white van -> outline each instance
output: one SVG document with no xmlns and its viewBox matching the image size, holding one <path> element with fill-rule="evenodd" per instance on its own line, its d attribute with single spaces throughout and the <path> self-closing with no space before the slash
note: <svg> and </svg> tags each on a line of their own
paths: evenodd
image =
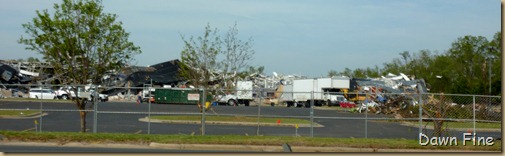
<svg viewBox="0 0 505 156">
<path fill-rule="evenodd" d="M 31 88 L 29 92 L 29 96 L 30 98 L 41 99 L 56 99 L 57 97 L 55 93 L 55 92 L 50 89 L 45 89 L 35 88 Z"/>
</svg>

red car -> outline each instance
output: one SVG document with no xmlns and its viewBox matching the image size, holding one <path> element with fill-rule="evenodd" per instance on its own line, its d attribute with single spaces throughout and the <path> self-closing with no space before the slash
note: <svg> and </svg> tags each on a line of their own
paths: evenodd
<svg viewBox="0 0 505 156">
<path fill-rule="evenodd" d="M 351 108 L 356 107 L 356 104 L 353 102 L 346 101 L 342 101 L 338 104 L 340 104 L 340 107 L 345 108 Z"/>
</svg>

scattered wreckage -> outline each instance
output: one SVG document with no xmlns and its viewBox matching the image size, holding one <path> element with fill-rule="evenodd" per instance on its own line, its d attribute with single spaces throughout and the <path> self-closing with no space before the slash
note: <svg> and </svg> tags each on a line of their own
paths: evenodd
<svg viewBox="0 0 505 156">
<path fill-rule="evenodd" d="M 360 106 L 355 109 L 359 112 L 366 110 L 373 113 L 392 114 L 399 112 L 410 106 L 416 106 L 419 98 L 419 93 L 427 93 L 426 85 L 423 79 L 414 79 L 407 77 L 405 74 L 395 75 L 391 73 L 380 78 L 367 79 L 351 78 L 320 78 L 319 88 L 326 88 L 323 92 L 338 92 L 339 94 L 320 94 L 321 100 L 317 100 L 316 105 L 323 105 L 334 106 L 338 105 L 342 102 L 345 106 L 354 107 L 356 104 Z M 98 90 L 100 101 L 104 98 L 118 100 L 125 99 L 143 90 L 151 93 L 151 89 L 146 89 L 146 84 L 150 84 L 150 88 L 157 86 L 167 86 L 174 87 L 183 84 L 187 81 L 177 76 L 180 70 L 179 60 L 172 60 L 146 67 L 133 66 L 127 67 L 119 71 L 111 71 L 103 76 L 102 81 Z M 247 99 L 251 101 L 252 97 L 265 99 L 264 102 L 274 105 L 290 103 L 289 100 L 304 101 L 296 98 L 303 98 L 299 94 L 293 95 L 285 93 L 291 90 L 292 94 L 297 91 L 305 91 L 292 86 L 294 81 L 299 82 L 305 80 L 313 80 L 303 76 L 291 75 L 286 76 L 273 72 L 273 76 L 267 76 L 257 73 L 250 74 L 244 78 L 240 78 L 236 81 L 245 82 L 253 82 L 247 89 L 251 89 L 252 93 Z M 42 63 L 34 63 L 34 64 L 11 61 L 0 61 L 0 84 L 43 84 L 59 78 L 58 76 L 34 71 L 47 71 L 52 68 Z M 3 86 L 3 93 L 8 89 L 20 91 L 20 94 L 26 93 L 29 88 L 15 87 L 7 87 Z M 332 86 L 320 86 L 328 80 Z M 58 94 L 58 97 L 65 98 L 62 94 Z M 304 84 L 312 85 L 312 81 L 308 82 Z M 226 103 L 230 103 L 230 99 L 226 99 Z M 221 77 L 218 73 L 215 77 Z M 305 95 L 305 100 L 309 97 Z M 343 95 L 345 100 L 341 100 Z M 346 81 L 340 82 L 341 79 Z M 249 102 L 243 104 L 248 105 Z M 2 94 L 4 96 L 9 94 Z"/>
<path fill-rule="evenodd" d="M 418 104 L 419 96 L 423 94 L 429 92 L 423 79 L 411 79 L 401 72 L 399 76 L 390 73 L 385 77 L 378 78 L 372 79 L 354 79 L 353 81 L 355 82 L 357 90 L 364 92 L 365 96 L 365 100 L 361 101 L 361 105 L 355 110 L 359 113 L 366 111 L 373 113 L 382 114 L 401 114 L 406 112 L 401 111 L 406 109 L 410 106 L 415 106 Z M 412 113 L 411 110 L 405 113 Z"/>
<path fill-rule="evenodd" d="M 126 67 L 120 71 L 111 71 L 104 75 L 101 83 L 96 91 L 88 87 L 85 92 L 91 92 L 91 96 L 94 95 L 94 92 L 98 92 L 99 100 L 104 101 L 109 98 L 124 99 L 127 97 L 122 95 L 132 95 L 141 90 L 144 84 L 172 85 L 184 82 L 183 79 L 178 78 L 179 66 L 179 60 L 172 60 L 170 61 L 164 62 L 147 67 L 142 67 L 134 66 Z M 23 62 L 7 60 L 0 60 L 0 88 L 2 97 L 8 97 L 17 96 L 27 98 L 31 86 L 47 84 L 60 85 L 57 83 L 61 75 L 51 75 L 52 67 L 42 62 Z M 57 96 L 63 98 L 67 98 L 71 96 L 62 92 Z M 91 99 L 93 97 L 88 97 L 87 99 Z M 58 90 L 58 88 L 54 88 L 53 89 Z"/>
</svg>

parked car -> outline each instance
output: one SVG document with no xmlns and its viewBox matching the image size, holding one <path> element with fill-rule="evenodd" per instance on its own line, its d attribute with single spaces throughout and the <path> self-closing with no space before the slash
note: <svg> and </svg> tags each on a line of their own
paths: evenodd
<svg viewBox="0 0 505 156">
<path fill-rule="evenodd" d="M 54 91 L 50 89 L 33 88 L 29 90 L 29 96 L 30 98 L 41 99 L 56 99 L 57 97 Z"/>
<path fill-rule="evenodd" d="M 70 87 L 60 87 L 59 89 L 55 91 L 56 95 L 58 99 L 68 100 L 70 96 L 69 97 L 70 93 Z"/>
<path fill-rule="evenodd" d="M 65 87 L 60 87 L 55 93 L 57 97 L 57 98 L 66 100 L 70 98 L 76 98 L 76 97 L 83 99 L 90 100 L 91 100 L 91 93 L 86 91 L 85 92 L 83 87 L 78 87 L 77 90 L 77 96 L 76 96 L 74 91 L 73 90 L 71 86 L 63 86 Z"/>
<path fill-rule="evenodd" d="M 97 100 L 101 102 L 105 102 L 108 101 L 108 95 L 104 94 L 98 93 L 98 98 Z M 94 99 L 95 91 L 94 89 L 91 89 L 87 91 L 92 95 L 90 95 L 91 97 L 90 101 L 91 100 L 93 100 Z"/>
<path fill-rule="evenodd" d="M 349 108 L 355 107 L 355 106 L 354 102 L 348 101 L 344 96 L 340 95 L 333 95 L 335 99 L 335 101 L 330 101 L 332 102 L 328 103 L 328 106 L 336 106 L 345 107 L 343 108 L 347 107 L 351 107 Z"/>
</svg>

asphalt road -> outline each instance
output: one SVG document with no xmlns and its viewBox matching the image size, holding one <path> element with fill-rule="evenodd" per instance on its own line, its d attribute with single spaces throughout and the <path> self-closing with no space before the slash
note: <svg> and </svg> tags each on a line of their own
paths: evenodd
<svg viewBox="0 0 505 156">
<path fill-rule="evenodd" d="M 150 123 L 138 121 L 139 119 L 151 115 L 200 115 L 199 109 L 194 105 L 150 104 L 145 103 L 141 104 L 126 102 L 104 102 L 97 105 L 97 132 L 118 133 L 128 133 L 147 134 L 150 129 L 150 134 L 191 134 L 200 135 L 201 124 L 184 124 Z M 325 127 L 313 127 L 313 137 L 362 138 L 395 138 L 418 139 L 420 130 L 416 127 L 405 126 L 398 122 L 387 122 L 383 119 L 394 117 L 385 115 L 368 114 L 365 120 L 365 113 L 352 113 L 336 110 L 320 109 L 314 109 L 314 116 L 313 121 Z M 78 132 L 80 129 L 80 116 L 74 103 L 47 103 L 33 102 L 20 102 L 0 101 L 0 109 L 21 109 L 40 110 L 41 107 L 47 115 L 41 118 L 21 119 L 0 119 L 0 130 L 34 131 L 35 124 L 35 120 L 42 125 L 42 131 Z M 297 129 L 293 127 L 259 126 L 217 125 L 206 124 L 205 129 L 205 135 L 223 135 L 227 134 L 246 135 L 284 136 L 310 136 L 311 132 L 311 127 L 301 127 Z M 294 108 L 263 106 L 252 106 L 248 107 L 242 106 L 214 106 L 206 115 L 257 116 L 259 111 L 260 117 L 283 117 L 302 118 L 310 120 L 310 108 Z M 94 112 L 89 112 L 87 116 L 87 128 L 92 131 L 94 123 Z M 501 137 L 501 132 L 479 132 L 478 136 L 490 136 L 496 138 Z M 449 135 L 460 137 L 464 131 L 450 131 Z M 430 134 L 432 130 L 426 130 L 422 133 Z M 152 111 L 149 115 L 149 109 Z"/>
</svg>

